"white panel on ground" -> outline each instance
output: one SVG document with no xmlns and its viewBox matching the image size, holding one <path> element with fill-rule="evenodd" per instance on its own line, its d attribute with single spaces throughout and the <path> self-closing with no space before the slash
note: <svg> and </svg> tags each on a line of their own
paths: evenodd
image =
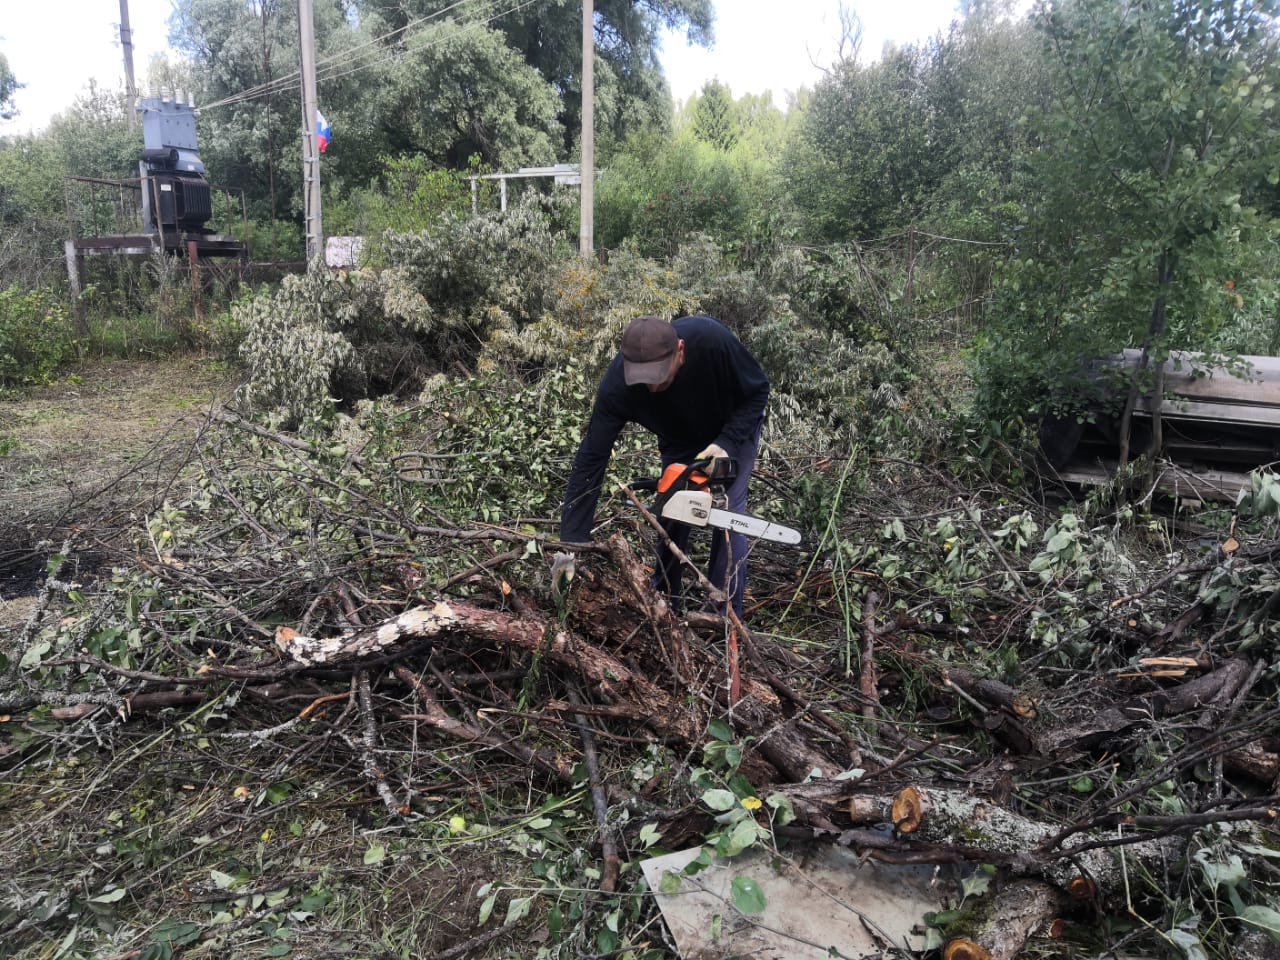
<svg viewBox="0 0 1280 960">
<path fill-rule="evenodd" d="M 749 957 L 758 960 L 825 960 L 832 957 L 857 958 L 907 957 L 924 948 L 924 914 L 956 902 L 956 885 L 930 867 L 861 863 L 852 852 L 840 847 L 816 846 L 800 853 L 792 849 L 782 858 L 763 851 L 750 851 L 686 877 L 680 871 L 700 853 L 698 849 L 676 852 L 642 862 L 642 869 L 683 960 Z M 729 893 L 735 876 L 755 879 L 764 894 L 765 907 L 762 913 L 746 915 L 733 907 Z M 680 886 L 675 893 L 660 893 L 666 873 L 680 875 Z"/>
</svg>

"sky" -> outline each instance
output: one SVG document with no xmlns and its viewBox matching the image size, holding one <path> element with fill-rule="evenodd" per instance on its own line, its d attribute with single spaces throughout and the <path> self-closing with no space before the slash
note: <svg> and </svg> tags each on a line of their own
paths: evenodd
<svg viewBox="0 0 1280 960">
<path fill-rule="evenodd" d="M 700 91 L 706 81 L 719 78 L 735 96 L 772 91 L 775 106 L 786 106 L 786 92 L 815 84 L 837 57 L 841 28 L 839 0 L 716 0 L 715 45 L 709 50 L 688 44 L 683 34 L 664 34 L 662 57 L 665 72 L 677 104 Z M 925 39 L 945 30 L 958 14 L 957 0 L 846 0 L 845 6 L 857 13 L 863 29 L 859 60 L 866 62 L 877 59 L 888 41 L 900 46 Z"/>
<path fill-rule="evenodd" d="M 772 90 L 776 105 L 785 106 L 785 92 L 816 83 L 822 70 L 834 60 L 840 35 L 839 0 L 716 0 L 716 43 L 711 50 L 688 46 L 682 34 L 664 35 L 662 58 L 674 97 L 681 102 L 714 77 L 727 84 L 735 96 Z M 17 79 L 27 85 L 14 96 L 20 115 L 11 121 L 0 121 L 0 135 L 38 131 L 85 90 L 91 76 L 104 88 L 123 88 L 123 58 L 119 40 L 120 0 L 0 0 L 0 47 Z M 957 10 L 957 0 L 848 0 L 863 22 L 862 59 L 875 59 L 887 40 L 902 44 L 922 40 L 947 27 Z M 142 89 L 151 55 L 167 50 L 167 24 L 172 0 L 127 0 L 133 36 L 135 74 Z"/>
</svg>

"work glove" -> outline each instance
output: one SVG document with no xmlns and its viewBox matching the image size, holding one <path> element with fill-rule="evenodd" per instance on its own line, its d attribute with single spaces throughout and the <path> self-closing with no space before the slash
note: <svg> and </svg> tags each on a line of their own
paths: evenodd
<svg viewBox="0 0 1280 960">
<path fill-rule="evenodd" d="M 695 456 L 695 460 L 709 460 L 705 473 L 712 478 L 718 478 L 725 469 L 725 464 L 729 459 L 729 454 L 725 449 L 716 443 L 712 443 Z"/>
<path fill-rule="evenodd" d="M 550 563 L 551 591 L 556 602 L 560 603 L 567 592 L 572 580 L 576 573 L 576 554 L 573 549 L 555 552 L 552 556 Z"/>
</svg>

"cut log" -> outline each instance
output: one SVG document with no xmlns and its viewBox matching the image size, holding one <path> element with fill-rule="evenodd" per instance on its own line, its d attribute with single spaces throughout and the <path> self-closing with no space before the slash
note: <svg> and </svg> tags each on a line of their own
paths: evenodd
<svg viewBox="0 0 1280 960">
<path fill-rule="evenodd" d="M 1033 698 L 999 681 L 976 677 L 969 671 L 959 667 L 950 666 L 943 673 L 943 683 L 960 694 L 962 698 L 975 707 L 981 716 L 981 728 L 1009 750 L 1019 754 L 1034 753 L 1035 745 L 1032 736 L 1024 722 L 1034 719 L 1038 715 Z"/>
<path fill-rule="evenodd" d="M 1034 880 L 1018 880 L 980 903 L 973 914 L 960 922 L 970 928 L 962 935 L 952 936 L 943 949 L 943 960 L 1013 960 L 1020 955 L 1030 937 L 1049 926 L 1062 908 L 1064 899 L 1060 891 L 1048 884 Z"/>
<path fill-rule="evenodd" d="M 990 707 L 1003 709 L 1023 720 L 1034 720 L 1038 714 L 1034 698 L 998 680 L 977 677 L 969 670 L 955 666 L 948 666 L 944 673 L 944 679 L 962 689 L 972 697 Z"/>
<path fill-rule="evenodd" d="M 904 834 L 912 834 L 920 827 L 931 805 L 927 794 L 913 787 L 909 786 L 900 791 L 895 797 L 891 806 L 891 816 L 895 829 Z"/>
<path fill-rule="evenodd" d="M 906 787 L 893 800 L 893 821 L 899 831 L 918 841 L 999 854 L 1015 875 L 1037 875 L 1066 890 L 1107 895 L 1121 888 L 1126 861 L 1130 870 L 1136 862 L 1151 868 L 1178 856 L 1186 842 L 1182 837 L 1168 836 L 1133 842 L 1120 847 L 1097 847 L 1067 855 L 1060 849 L 1045 849 L 1045 844 L 1058 834 L 1058 827 L 1015 814 L 991 802 L 962 792 Z M 1076 835 L 1074 847 L 1083 847 L 1093 842 L 1115 840 L 1115 835 L 1091 831 Z M 1076 882 L 1083 878 L 1087 885 Z"/>
</svg>

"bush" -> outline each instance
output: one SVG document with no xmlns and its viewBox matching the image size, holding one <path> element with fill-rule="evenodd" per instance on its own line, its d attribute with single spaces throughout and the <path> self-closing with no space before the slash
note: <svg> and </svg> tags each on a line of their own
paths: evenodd
<svg viewBox="0 0 1280 960">
<path fill-rule="evenodd" d="M 596 201 L 595 230 L 598 244 L 608 249 L 619 245 L 626 238 L 632 239 L 644 256 L 670 257 L 692 234 L 705 233 L 723 243 L 746 237 L 754 199 L 765 191 L 756 167 L 685 133 L 670 140 L 655 136 L 634 138 L 629 152 L 616 158 L 600 181 Z"/>
<path fill-rule="evenodd" d="M 379 273 L 355 271 L 342 275 L 322 271 L 286 278 L 276 294 L 259 296 L 232 308 L 232 319 L 245 336 L 240 352 L 251 373 L 241 397 L 256 408 L 272 408 L 295 422 L 324 415 L 332 398 L 347 403 L 364 397 L 416 391 L 431 374 L 445 370 L 468 370 L 475 366 L 486 343 L 499 331 L 516 332 L 542 318 L 548 301 L 558 252 L 567 249 L 550 225 L 550 212 L 540 197 L 500 212 L 464 218 L 446 214 L 431 231 L 414 234 L 388 234 L 382 241 L 386 267 Z"/>
<path fill-rule="evenodd" d="M 470 214 L 472 199 L 469 177 L 488 172 L 474 157 L 465 172 L 437 168 L 424 154 L 380 157 L 382 169 L 378 182 L 366 188 L 342 192 L 326 199 L 326 228 L 332 234 L 355 234 L 369 237 L 376 247 L 379 238 L 388 232 L 399 234 L 427 230 L 446 215 L 465 216 Z M 488 196 L 495 188 L 492 181 L 480 181 L 477 194 L 483 193 L 486 209 L 491 207 Z"/>
<path fill-rule="evenodd" d="M 0 290 L 0 385 L 9 387 L 48 382 L 55 368 L 76 349 L 68 309 L 48 291 L 41 289 L 26 291 L 15 284 Z"/>
</svg>

